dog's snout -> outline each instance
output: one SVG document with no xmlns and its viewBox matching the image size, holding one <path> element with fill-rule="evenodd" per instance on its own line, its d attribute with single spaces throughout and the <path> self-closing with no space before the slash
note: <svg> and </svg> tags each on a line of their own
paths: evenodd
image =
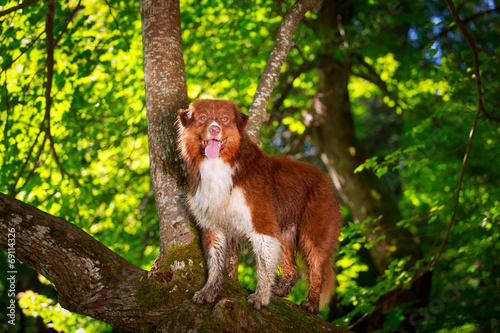
<svg viewBox="0 0 500 333">
<path fill-rule="evenodd" d="M 212 136 L 216 136 L 219 135 L 220 131 L 220 128 L 217 126 L 210 126 L 209 128 L 209 132 Z"/>
</svg>

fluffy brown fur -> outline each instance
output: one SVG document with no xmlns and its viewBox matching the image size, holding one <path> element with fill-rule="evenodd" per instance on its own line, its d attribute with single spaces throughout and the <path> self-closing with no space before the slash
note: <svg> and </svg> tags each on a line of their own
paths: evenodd
<svg viewBox="0 0 500 333">
<path fill-rule="evenodd" d="M 268 155 L 250 140 L 245 130 L 248 116 L 240 112 L 234 102 L 218 100 L 196 100 L 190 109 L 179 111 L 179 146 L 189 172 L 190 190 L 188 196 L 188 203 L 193 214 L 204 233 L 205 249 L 208 255 L 208 280 L 203 289 L 196 293 L 193 299 L 196 304 L 214 303 L 222 283 L 229 243 L 245 238 L 250 241 L 256 255 L 258 284 L 256 292 L 248 297 L 249 303 L 258 310 L 268 305 L 272 294 L 282 296 L 288 294 L 298 278 L 294 255 L 295 251 L 300 252 L 309 270 L 309 287 L 307 299 L 300 304 L 309 312 L 318 313 L 321 294 L 321 304 L 326 305 L 330 298 L 335 282 L 332 264 L 334 250 L 337 245 L 341 226 L 341 218 L 338 201 L 329 178 L 316 168 L 308 164 L 284 157 Z M 274 285 L 276 267 L 279 261 L 282 273 L 279 283 Z"/>
</svg>

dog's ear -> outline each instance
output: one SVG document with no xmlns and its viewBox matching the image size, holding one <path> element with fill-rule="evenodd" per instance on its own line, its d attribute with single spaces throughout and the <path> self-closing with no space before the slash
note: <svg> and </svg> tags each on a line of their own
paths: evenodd
<svg viewBox="0 0 500 333">
<path fill-rule="evenodd" d="M 243 113 L 239 110 L 237 110 L 236 119 L 237 126 L 240 131 L 242 131 L 245 127 L 247 123 L 249 117 L 248 115 Z"/>
<path fill-rule="evenodd" d="M 178 114 L 178 118 L 183 127 L 186 127 L 190 125 L 193 119 L 191 109 L 181 109 L 176 113 Z"/>
</svg>

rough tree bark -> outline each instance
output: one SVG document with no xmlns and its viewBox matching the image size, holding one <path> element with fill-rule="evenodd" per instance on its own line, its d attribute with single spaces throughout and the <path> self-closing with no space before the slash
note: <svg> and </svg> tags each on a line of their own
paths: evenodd
<svg viewBox="0 0 500 333">
<path fill-rule="evenodd" d="M 143 32 L 146 100 L 152 184 L 159 216 L 161 249 L 150 274 L 127 261 L 69 222 L 36 209 L 13 198 L 0 193 L 0 248 L 9 251 L 8 234 L 15 234 L 15 256 L 36 270 L 53 282 L 58 292 L 61 305 L 71 311 L 96 318 L 128 332 L 179 332 L 196 331 L 209 332 L 232 331 L 320 331 L 343 332 L 346 331 L 302 310 L 298 305 L 274 296 L 269 307 L 258 312 L 253 310 L 245 300 L 249 293 L 230 279 L 226 279 L 217 304 L 197 307 L 191 300 L 194 293 L 202 287 L 206 274 L 198 234 L 192 225 L 183 203 L 185 177 L 181 161 L 176 149 L 176 111 L 188 105 L 182 50 L 179 4 L 179 0 L 141 0 Z"/>
<path fill-rule="evenodd" d="M 355 222 L 359 223 L 369 219 L 373 220 L 366 226 L 372 230 L 377 230 L 366 235 L 375 244 L 369 249 L 370 257 L 381 275 L 391 261 L 409 256 L 411 257 L 410 264 L 423 257 L 421 250 L 408 230 L 395 227 L 402 217 L 395 200 L 388 186 L 372 172 L 367 170 L 357 173 L 353 171 L 364 161 L 366 154 L 357 142 L 356 133 L 348 92 L 349 70 L 348 58 L 345 64 L 331 58 L 331 66 L 326 65 L 318 69 L 318 93 L 314 106 L 321 120 L 319 126 L 314 129 L 314 137 L 324 162 L 344 203 L 348 206 Z M 371 329 L 381 328 L 383 321 L 383 313 L 405 302 L 416 302 L 416 306 L 427 302 L 430 289 L 430 274 L 414 282 L 411 289 L 392 293 L 384 296 L 378 303 L 377 309 L 369 320 Z M 338 21 L 350 22 L 350 7 L 340 0 L 324 1 L 320 14 L 320 29 L 324 31 L 338 31 L 338 36 L 328 36 L 337 43 L 342 39 L 339 32 Z M 385 239 L 377 242 L 376 239 L 385 234 Z M 331 47 L 339 47 L 338 44 Z"/>
<path fill-rule="evenodd" d="M 58 299 L 61 305 L 68 310 L 102 320 L 118 328 L 128 331 L 143 331 L 139 328 L 152 318 L 145 317 L 137 308 L 134 294 L 141 285 L 140 279 L 146 276 L 147 272 L 133 265 L 76 226 L 61 218 L 50 215 L 10 197 L 0 193 L 0 247 L 9 252 L 8 234 L 15 234 L 15 244 L 10 247 L 17 259 L 36 270 L 54 284 L 58 292 Z"/>
<path fill-rule="evenodd" d="M 141 17 L 143 29 L 143 50 L 149 146 L 150 164 L 150 171 L 160 228 L 160 252 L 151 270 L 155 271 L 162 266 L 167 248 L 174 243 L 186 244 L 193 240 L 194 235 L 190 227 L 190 221 L 187 213 L 183 208 L 182 200 L 184 190 L 183 185 L 185 178 L 181 160 L 177 151 L 177 132 L 175 124 L 178 110 L 188 106 L 188 100 L 182 47 L 180 13 L 179 1 L 142 0 L 141 5 Z"/>
</svg>

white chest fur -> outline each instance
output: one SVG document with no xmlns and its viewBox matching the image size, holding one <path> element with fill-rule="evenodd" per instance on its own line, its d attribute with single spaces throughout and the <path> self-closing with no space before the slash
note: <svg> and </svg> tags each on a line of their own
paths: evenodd
<svg viewBox="0 0 500 333">
<path fill-rule="evenodd" d="M 232 233 L 236 233 L 240 236 L 249 236 L 253 229 L 250 210 L 246 202 L 242 188 L 234 187 L 232 179 L 233 173 L 231 166 L 225 163 L 220 158 L 215 159 L 206 159 L 201 163 L 200 168 L 201 181 L 191 198 L 189 204 L 191 210 L 199 225 L 204 228 L 215 231 L 228 231 Z"/>
</svg>

